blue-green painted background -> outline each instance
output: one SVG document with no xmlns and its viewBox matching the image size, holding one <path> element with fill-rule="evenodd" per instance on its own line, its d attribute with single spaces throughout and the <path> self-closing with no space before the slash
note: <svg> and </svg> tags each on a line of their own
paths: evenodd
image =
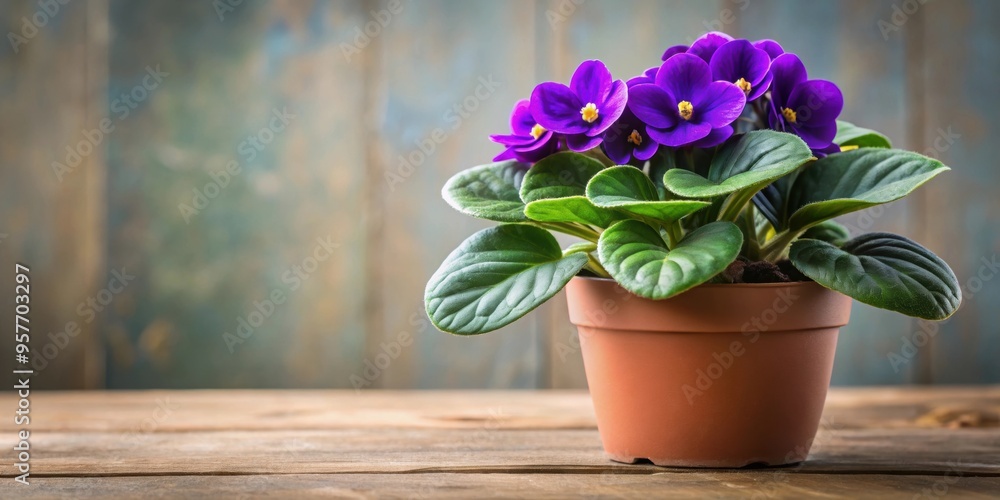
<svg viewBox="0 0 1000 500">
<path fill-rule="evenodd" d="M 834 384 L 985 383 L 1000 381 L 1000 268 L 1000 204 L 995 132 L 999 134 L 1000 4 L 989 0 L 723 0 L 719 1 L 481 0 L 277 1 L 234 0 L 76 1 L 61 6 L 24 42 L 0 46 L 0 155 L 4 180 L 0 200 L 0 260 L 31 263 L 34 279 L 35 348 L 55 355 L 40 360 L 39 385 L 55 388 L 250 387 L 532 388 L 585 386 L 578 346 L 561 296 L 526 319 L 484 338 L 457 338 L 434 331 L 422 314 L 423 283 L 452 248 L 486 223 L 458 215 L 439 198 L 440 187 L 453 172 L 488 160 L 498 151 L 486 135 L 505 132 L 511 105 L 541 80 L 567 80 L 581 59 L 603 58 L 617 77 L 626 78 L 656 64 L 663 49 L 715 28 L 750 38 L 774 38 L 804 59 L 811 77 L 834 80 L 848 100 L 842 118 L 887 133 L 898 146 L 929 153 L 954 168 L 907 200 L 847 217 L 842 221 L 855 231 L 889 230 L 917 238 L 950 262 L 965 286 L 966 304 L 952 319 L 934 326 L 856 304 L 851 325 L 841 331 Z M 21 36 L 42 7 L 37 1 L 1 0 L 0 27 Z M 106 119 L 113 125 L 76 167 L 60 175 L 51 165 Z M 132 276 L 124 287 L 112 282 L 116 273 Z M 0 299 L 9 304 L 12 291 L 0 283 Z M 9 373 L 9 357 L 0 355 L 0 372 Z M 0 314 L 4 324 L 13 322 L 7 307 Z M 6 335 L 0 347 L 11 353 Z"/>
</svg>

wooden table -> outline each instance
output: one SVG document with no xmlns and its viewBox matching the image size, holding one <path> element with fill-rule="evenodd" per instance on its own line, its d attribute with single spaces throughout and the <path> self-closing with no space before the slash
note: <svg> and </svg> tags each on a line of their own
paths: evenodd
<svg viewBox="0 0 1000 500">
<path fill-rule="evenodd" d="M 33 393 L 31 397 L 31 486 L 15 484 L 11 458 L 4 458 L 1 497 L 146 497 L 154 494 L 181 497 L 329 496 L 350 498 L 617 497 L 806 497 L 992 498 L 1000 496 L 1000 387 L 981 388 L 836 389 L 829 395 L 822 425 L 809 460 L 801 465 L 775 469 L 735 470 L 677 469 L 613 463 L 603 457 L 589 397 L 585 392 L 494 392 L 182 391 Z M 10 457 L 16 429 L 10 417 L 0 421 L 4 457 Z M 17 400 L 9 392 L 0 396 L 0 408 L 13 410 Z"/>
</svg>

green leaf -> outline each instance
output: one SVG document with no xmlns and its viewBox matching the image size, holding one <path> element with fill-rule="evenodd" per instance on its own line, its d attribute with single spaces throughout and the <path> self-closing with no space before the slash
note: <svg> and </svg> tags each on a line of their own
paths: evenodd
<svg viewBox="0 0 1000 500">
<path fill-rule="evenodd" d="M 660 201 L 656 188 L 649 178 L 639 169 L 629 166 L 618 166 L 606 169 L 593 177 L 586 188 L 587 197 L 598 207 L 613 209 L 633 215 L 670 223 L 710 205 L 708 202 L 689 200 L 678 200 Z"/>
<path fill-rule="evenodd" d="M 570 255 L 574 253 L 588 253 L 593 252 L 597 250 L 597 246 L 595 243 L 587 241 L 589 242 L 578 242 L 570 245 L 570 246 L 563 250 L 563 257 Z"/>
<path fill-rule="evenodd" d="M 652 299 L 663 299 L 676 295 L 705 282 L 724 270 L 739 254 L 743 240 L 742 232 L 734 223 L 722 221 L 710 223 L 695 230 L 682 239 L 673 249 L 669 249 L 658 232 L 640 221 L 627 220 L 614 224 L 602 234 L 598 246 L 598 252 L 601 263 L 614 279 L 626 289 L 640 296 Z"/>
<path fill-rule="evenodd" d="M 850 239 L 850 233 L 848 229 L 842 225 L 832 220 L 827 220 L 805 231 L 801 237 L 804 238 L 820 240 L 833 244 L 835 246 L 841 246 Z"/>
<path fill-rule="evenodd" d="M 789 192 L 788 210 L 791 214 L 788 225 L 790 230 L 799 231 L 821 222 L 844 214 L 897 200 L 905 196 L 933 177 L 949 169 L 938 161 L 912 152 L 889 149 L 863 148 L 856 150 L 830 155 L 817 161 L 798 175 Z"/>
<path fill-rule="evenodd" d="M 518 222 L 527 221 L 524 211 L 524 204 L 519 195 L 519 188 L 529 166 L 515 161 L 506 161 L 474 167 L 460 172 L 448 180 L 442 191 L 442 195 L 447 203 L 462 213 L 475 217 L 500 222 Z"/>
<path fill-rule="evenodd" d="M 463 335 L 482 334 L 505 326 L 520 318 L 553 296 L 588 262 L 586 253 L 575 253 L 564 257 L 556 239 L 545 230 L 530 225 L 510 224 L 482 230 L 471 236 L 449 255 L 428 282 L 424 296 L 427 313 L 433 324 L 443 331 Z"/>
<path fill-rule="evenodd" d="M 802 239 L 792 243 L 790 258 L 795 267 L 823 286 L 840 292 L 866 304 L 929 320 L 939 320 L 947 318 L 957 310 L 961 301 L 961 291 L 956 276 L 944 261 L 927 249 L 904 237 L 887 233 L 871 233 L 857 237 L 838 248 L 824 241 Z"/>
<path fill-rule="evenodd" d="M 589 180 L 604 168 L 603 164 L 598 160 L 579 153 L 569 152 L 561 152 L 549 156 L 534 164 L 525 176 L 520 191 L 520 197 L 525 204 L 542 199 L 562 198 L 585 195 L 585 189 Z"/>
<path fill-rule="evenodd" d="M 862 148 L 891 148 L 891 144 L 889 140 L 885 135 L 873 130 L 860 127 L 848 122 L 837 120 L 837 133 L 833 142 L 843 147 L 848 146 L 856 146 Z"/>
<path fill-rule="evenodd" d="M 525 213 L 530 219 L 541 222 L 574 222 L 593 225 L 604 228 L 622 217 L 607 209 L 594 206 L 585 196 L 573 196 L 562 198 L 542 199 L 528 203 L 525 208 Z"/>
<path fill-rule="evenodd" d="M 759 130 L 733 137 L 722 146 L 712 160 L 706 178 L 685 169 L 672 169 L 667 171 L 663 179 L 666 188 L 677 195 L 690 198 L 711 198 L 745 190 L 757 191 L 774 181 L 793 172 L 812 158 L 812 152 L 804 142 L 795 135 L 769 130 Z"/>
</svg>

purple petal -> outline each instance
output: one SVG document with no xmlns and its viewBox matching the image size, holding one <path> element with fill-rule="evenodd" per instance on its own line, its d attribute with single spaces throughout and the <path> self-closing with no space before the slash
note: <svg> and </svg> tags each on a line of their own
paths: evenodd
<svg viewBox="0 0 1000 500">
<path fill-rule="evenodd" d="M 831 82 L 824 80 L 810 80 L 797 85 L 792 91 L 787 100 L 787 106 L 796 111 L 797 123 L 803 126 L 814 126 L 823 125 L 829 122 L 834 122 L 841 112 L 844 104 L 843 96 L 839 88 Z"/>
<path fill-rule="evenodd" d="M 807 73 L 805 68 L 800 59 L 794 53 L 785 53 L 774 59 L 771 64 L 771 73 L 773 74 L 772 93 L 772 101 L 779 106 L 785 106 L 788 98 L 795 86 L 807 80 Z"/>
<path fill-rule="evenodd" d="M 586 132 L 590 127 L 581 117 L 580 110 L 584 105 L 570 88 L 565 85 L 554 82 L 545 82 L 536 86 L 532 93 L 530 100 L 530 110 L 533 117 L 546 129 L 561 133 L 573 134 Z"/>
<path fill-rule="evenodd" d="M 759 83 L 755 83 L 750 93 L 747 97 L 747 101 L 752 101 L 758 98 L 768 90 L 773 80 L 773 74 L 769 71 Z"/>
<path fill-rule="evenodd" d="M 832 142 L 836 135 L 837 130 L 836 121 L 825 123 L 815 127 L 809 126 L 794 126 L 792 130 L 812 149 L 824 149 Z"/>
<path fill-rule="evenodd" d="M 825 148 L 813 149 L 813 155 L 817 158 L 822 158 L 831 154 L 835 154 L 840 152 L 840 147 L 837 143 L 832 143 Z"/>
<path fill-rule="evenodd" d="M 499 154 L 493 158 L 493 161 L 502 161 L 511 159 L 515 159 L 516 157 L 513 147 L 508 147 L 503 151 Z"/>
<path fill-rule="evenodd" d="M 604 152 L 608 157 L 610 159 L 617 164 L 627 164 L 631 158 L 634 145 L 633 145 L 625 140 L 609 140 L 606 138 L 603 143 Z"/>
<path fill-rule="evenodd" d="M 640 135 L 642 136 L 642 143 L 634 148 L 633 155 L 636 159 L 643 161 L 647 160 L 655 154 L 658 148 L 659 144 L 645 133 L 645 131 L 640 131 Z"/>
<path fill-rule="evenodd" d="M 710 124 L 706 123 L 697 123 L 681 120 L 676 127 L 668 130 L 659 129 L 654 127 L 647 127 L 647 131 L 648 135 L 661 144 L 671 147 L 678 147 L 690 144 L 705 137 L 711 133 L 712 128 Z"/>
<path fill-rule="evenodd" d="M 648 69 L 641 75 L 636 76 L 629 79 L 626 83 L 627 87 L 631 87 L 640 84 L 655 83 L 655 77 L 659 69 L 659 65 Z"/>
<path fill-rule="evenodd" d="M 569 88 L 577 95 L 583 105 L 589 103 L 600 104 L 605 98 L 612 87 L 612 75 L 604 63 L 599 60 L 590 60 L 582 62 L 572 76 Z"/>
<path fill-rule="evenodd" d="M 710 61 L 716 50 L 726 43 L 733 41 L 733 37 L 721 32 L 708 32 L 703 35 L 693 42 L 687 53 L 695 55 L 703 59 L 706 63 Z"/>
<path fill-rule="evenodd" d="M 663 54 L 660 61 L 665 61 L 670 58 L 670 57 L 679 53 L 686 53 L 690 48 L 686 45 L 676 45 L 668 48 Z"/>
<path fill-rule="evenodd" d="M 495 134 L 489 136 L 489 139 L 494 142 L 507 146 L 523 146 L 531 144 L 535 142 L 536 138 L 531 135 L 520 135 L 516 134 L 504 135 Z"/>
<path fill-rule="evenodd" d="M 515 145 L 514 147 L 516 152 L 521 153 L 527 153 L 554 145 L 556 141 L 553 140 L 554 132 L 548 131 L 541 135 L 538 139 L 530 143 L 522 145 Z"/>
<path fill-rule="evenodd" d="M 770 57 L 762 50 L 755 48 L 748 40 L 735 40 L 724 45 L 717 50 L 711 59 L 710 66 L 714 79 L 735 83 L 741 78 L 752 84 L 751 93 L 756 92 L 760 84 L 768 74 L 770 63 Z"/>
<path fill-rule="evenodd" d="M 568 147 L 571 151 L 582 152 L 589 150 L 601 144 L 602 140 L 601 136 L 594 137 L 590 137 L 584 134 L 575 134 L 566 136 L 567 144 Z"/>
<path fill-rule="evenodd" d="M 597 103 L 599 111 L 597 120 L 590 124 L 590 128 L 586 134 L 591 137 L 599 135 L 609 128 L 622 114 L 626 106 L 628 98 L 628 89 L 624 81 L 619 80 L 614 81 L 608 94 L 604 101 Z"/>
<path fill-rule="evenodd" d="M 656 76 L 656 84 L 667 90 L 676 101 L 686 100 L 694 103 L 701 95 L 706 87 L 712 82 L 711 71 L 708 64 L 696 56 L 689 54 L 678 54 L 663 63 Z"/>
<path fill-rule="evenodd" d="M 708 123 L 714 128 L 722 127 L 730 124 L 742 114 L 746 101 L 746 96 L 740 88 L 731 83 L 717 81 L 709 84 L 701 99 L 693 103 L 694 109 L 693 121 Z"/>
<path fill-rule="evenodd" d="M 679 119 L 676 101 L 661 87 L 651 84 L 643 84 L 628 88 L 628 107 L 641 121 L 654 127 L 665 129 L 673 127 Z"/>
<path fill-rule="evenodd" d="M 757 48 L 765 51 L 772 60 L 784 53 L 782 46 L 774 40 L 768 39 L 763 39 L 753 42 L 753 45 Z"/>
<path fill-rule="evenodd" d="M 510 119 L 510 127 L 514 134 L 519 135 L 530 135 L 533 127 L 536 123 L 532 117 L 530 111 L 529 99 L 523 99 L 516 102 L 513 108 Z"/>
<path fill-rule="evenodd" d="M 693 143 L 692 146 L 698 148 L 708 148 L 716 146 L 724 142 L 733 135 L 734 131 L 733 127 L 728 126 L 712 129 L 708 136 Z"/>
</svg>

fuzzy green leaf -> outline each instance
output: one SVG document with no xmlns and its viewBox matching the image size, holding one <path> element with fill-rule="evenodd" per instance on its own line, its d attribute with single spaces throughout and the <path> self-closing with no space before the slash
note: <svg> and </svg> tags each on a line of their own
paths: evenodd
<svg viewBox="0 0 1000 500">
<path fill-rule="evenodd" d="M 660 201 L 656 188 L 649 178 L 639 169 L 629 166 L 616 166 L 604 170 L 592 178 L 586 188 L 587 197 L 598 207 L 617 210 L 632 215 L 670 223 L 710 205 L 710 203 L 692 200 L 678 200 Z"/>
<path fill-rule="evenodd" d="M 561 152 L 549 156 L 534 164 L 525 176 L 520 191 L 520 198 L 526 203 L 544 199 L 562 198 L 585 195 L 585 191 L 588 181 L 605 167 L 600 161 L 582 154 L 571 152 Z"/>
<path fill-rule="evenodd" d="M 500 222 L 520 222 L 527 221 L 524 211 L 525 206 L 519 195 L 521 182 L 529 166 L 515 161 L 505 161 L 471 168 L 460 172 L 448 180 L 442 191 L 442 196 L 447 203 L 460 212 L 475 217 Z"/>
<path fill-rule="evenodd" d="M 850 146 L 878 148 L 891 148 L 890 140 L 885 135 L 873 130 L 860 127 L 848 122 L 837 120 L 837 133 L 833 142 L 841 147 Z"/>
</svg>

